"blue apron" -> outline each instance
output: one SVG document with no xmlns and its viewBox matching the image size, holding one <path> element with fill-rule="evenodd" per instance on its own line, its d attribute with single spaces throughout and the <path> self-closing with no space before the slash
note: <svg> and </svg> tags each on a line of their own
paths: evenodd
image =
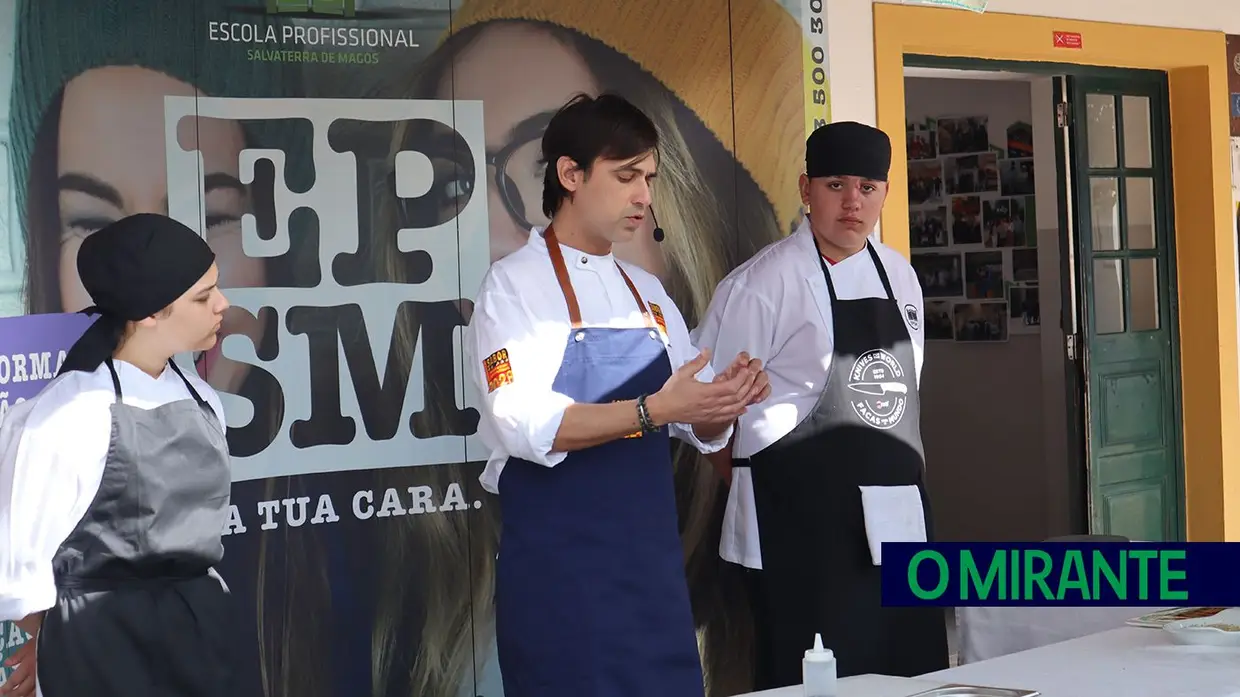
<svg viewBox="0 0 1240 697">
<path fill-rule="evenodd" d="M 501 474 L 502 538 L 496 579 L 497 645 L 505 697 L 702 697 L 704 686 L 679 537 L 669 436 L 666 426 L 653 433 L 638 434 L 570 454 L 553 468 L 510 457 Z M 555 234 L 549 227 L 544 238 L 573 323 L 553 389 L 581 403 L 608 403 L 656 393 L 672 374 L 671 363 L 650 312 L 629 277 L 620 269 L 646 321 L 645 329 L 585 328 Z"/>
</svg>

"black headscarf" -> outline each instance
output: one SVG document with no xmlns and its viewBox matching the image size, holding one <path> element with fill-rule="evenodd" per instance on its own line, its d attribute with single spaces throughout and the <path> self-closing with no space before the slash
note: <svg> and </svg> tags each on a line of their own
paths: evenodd
<svg viewBox="0 0 1240 697">
<path fill-rule="evenodd" d="M 819 127 L 807 138 L 806 151 L 806 174 L 810 178 L 837 176 L 855 176 L 878 181 L 887 181 L 892 157 L 892 149 L 889 137 L 882 130 L 856 122 L 836 122 Z"/>
<path fill-rule="evenodd" d="M 153 214 L 138 214 L 120 220 L 86 237 L 77 253 L 77 268 L 81 282 L 95 304 L 81 312 L 100 316 L 68 352 L 60 374 L 76 370 L 91 372 L 111 356 L 119 344 L 128 323 L 150 317 L 174 302 L 204 276 L 215 261 L 215 255 L 202 237 L 183 224 L 165 216 Z"/>
</svg>

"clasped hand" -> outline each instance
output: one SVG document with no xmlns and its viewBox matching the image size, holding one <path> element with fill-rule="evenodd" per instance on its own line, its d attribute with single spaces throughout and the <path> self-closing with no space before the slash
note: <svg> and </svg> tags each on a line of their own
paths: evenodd
<svg viewBox="0 0 1240 697">
<path fill-rule="evenodd" d="M 43 616 L 42 613 L 36 613 L 16 622 L 17 626 L 31 636 L 26 643 L 16 649 L 4 663 L 5 667 L 13 669 L 5 683 L 0 686 L 0 696 L 29 697 L 35 694 L 36 680 L 36 649 Z"/>
<path fill-rule="evenodd" d="M 747 407 L 765 399 L 770 393 L 769 381 L 760 361 L 743 352 L 738 355 L 725 371 L 717 374 L 711 382 L 702 382 L 695 377 L 710 362 L 710 351 L 706 348 L 694 359 L 685 364 L 671 376 L 659 392 L 651 397 L 648 403 L 654 419 L 666 423 L 674 422 L 696 425 L 730 423 L 744 413 Z"/>
</svg>

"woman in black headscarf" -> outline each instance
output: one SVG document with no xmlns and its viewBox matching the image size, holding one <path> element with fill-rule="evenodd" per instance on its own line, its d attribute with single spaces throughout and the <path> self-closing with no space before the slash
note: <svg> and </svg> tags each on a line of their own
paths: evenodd
<svg viewBox="0 0 1240 697">
<path fill-rule="evenodd" d="M 233 697 L 237 661 L 230 653 L 232 607 L 225 585 L 212 568 L 223 556 L 221 537 L 228 517 L 230 472 L 223 411 L 218 395 L 193 372 L 184 373 L 172 359 L 178 353 L 211 349 L 228 303 L 219 290 L 215 255 L 201 237 L 180 223 L 160 215 L 142 214 L 122 219 L 86 238 L 77 256 L 78 274 L 95 305 L 84 311 L 100 316 L 68 353 L 57 377 L 37 397 L 13 407 L 0 427 L 0 512 L 0 565 L 0 620 L 13 620 L 36 638 L 19 649 L 18 667 L 3 689 L 13 694 L 32 694 L 35 686 L 35 645 L 38 653 L 37 684 L 44 697 Z"/>
</svg>

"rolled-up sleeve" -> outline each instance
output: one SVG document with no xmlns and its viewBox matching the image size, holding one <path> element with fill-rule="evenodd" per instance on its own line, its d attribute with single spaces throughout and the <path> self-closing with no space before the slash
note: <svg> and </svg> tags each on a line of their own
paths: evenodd
<svg viewBox="0 0 1240 697">
<path fill-rule="evenodd" d="M 466 340 L 470 360 L 469 375 L 482 400 L 482 421 L 478 435 L 491 450 L 547 466 L 553 466 L 563 461 L 568 453 L 553 451 L 553 445 L 566 409 L 575 401 L 552 388 L 563 357 L 565 336 L 552 336 L 545 328 L 541 329 L 519 297 L 514 294 L 484 287 L 477 297 Z"/>
<path fill-rule="evenodd" d="M 71 406 L 49 409 L 26 402 L 13 407 L 0 424 L 0 620 L 14 621 L 52 607 L 57 599 L 52 564 L 54 555 L 82 518 L 97 491 L 105 464 L 110 426 Z"/>
<path fill-rule="evenodd" d="M 773 346 L 774 322 L 778 315 L 774 307 L 761 296 L 738 283 L 726 282 L 719 286 L 703 320 L 690 336 L 696 346 L 712 350 L 711 362 L 716 371 L 726 370 L 740 353 L 744 352 L 766 364 L 774 353 Z"/>
</svg>

